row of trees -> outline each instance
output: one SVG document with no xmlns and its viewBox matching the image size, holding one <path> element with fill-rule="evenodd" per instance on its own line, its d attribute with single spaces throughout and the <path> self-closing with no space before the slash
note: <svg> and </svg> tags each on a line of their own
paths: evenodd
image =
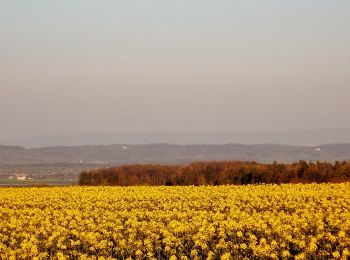
<svg viewBox="0 0 350 260">
<path fill-rule="evenodd" d="M 121 186 L 144 185 L 165 185 L 169 186 L 176 185 L 218 185 L 233 184 L 238 185 L 260 183 L 284 183 L 339 182 L 350 181 L 350 163 L 346 162 L 335 162 L 334 164 L 325 162 L 308 163 L 304 161 L 300 161 L 292 164 L 282 164 L 276 162 L 272 164 L 264 164 L 253 162 L 231 161 L 220 162 L 215 161 L 211 162 L 198 162 L 190 164 L 186 166 L 180 166 L 141 164 L 125 165 L 118 167 L 85 171 L 80 174 L 79 185 L 116 185 Z"/>
</svg>

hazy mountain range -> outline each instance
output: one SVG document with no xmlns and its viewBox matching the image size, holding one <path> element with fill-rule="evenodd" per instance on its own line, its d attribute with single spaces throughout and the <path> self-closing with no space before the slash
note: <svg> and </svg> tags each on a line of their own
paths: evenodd
<svg viewBox="0 0 350 260">
<path fill-rule="evenodd" d="M 300 160 L 314 161 L 319 160 L 321 161 L 350 160 L 350 144 L 333 144 L 314 146 L 299 146 L 268 144 L 246 145 L 241 144 L 211 145 L 183 145 L 161 144 L 135 145 L 116 144 L 112 145 L 67 146 L 26 149 L 20 146 L 0 146 L 0 164 L 31 164 L 64 163 L 104 163 L 113 164 L 138 163 L 187 163 L 192 161 L 207 160 L 253 160 L 261 162 L 270 162 L 274 161 L 285 162 L 292 162 Z"/>
<path fill-rule="evenodd" d="M 283 144 L 303 146 L 337 143 L 350 143 L 350 128 L 343 128 L 339 129 L 324 129 L 283 131 L 242 131 L 220 132 L 207 131 L 197 132 L 134 132 L 109 134 L 105 133 L 83 134 L 65 134 L 43 135 L 33 137 L 10 139 L 0 136 L 0 144 L 11 145 L 19 145 L 28 148 L 32 148 L 54 146 L 69 146 L 123 144 L 146 144 L 163 143 L 187 145 L 196 144 L 227 144 L 231 143 L 250 144 Z"/>
<path fill-rule="evenodd" d="M 284 162 L 292 162 L 300 160 L 325 160 L 329 161 L 340 160 L 350 160 L 350 129 L 319 129 L 315 130 L 281 131 L 250 131 L 216 132 L 144 132 L 109 134 L 96 134 L 46 135 L 34 137 L 1 141 L 0 150 L 0 164 L 27 164 L 58 163 L 74 163 L 87 162 L 116 164 L 141 162 L 150 163 L 185 163 L 200 160 L 253 160 L 263 162 L 279 161 Z"/>
</svg>

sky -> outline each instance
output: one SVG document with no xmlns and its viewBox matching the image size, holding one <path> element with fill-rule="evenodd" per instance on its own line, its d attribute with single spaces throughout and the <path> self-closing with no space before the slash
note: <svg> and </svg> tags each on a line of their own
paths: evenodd
<svg viewBox="0 0 350 260">
<path fill-rule="evenodd" d="M 149 131 L 165 132 L 198 131 L 277 130 L 331 128 L 348 128 L 350 107 L 350 0 L 295 0 L 291 1 L 271 0 L 217 0 L 178 0 L 174 1 L 160 0 L 119 1 L 67 0 L 54 1 L 40 0 L 0 0 L 0 140 L 45 134 L 106 133 Z"/>
</svg>

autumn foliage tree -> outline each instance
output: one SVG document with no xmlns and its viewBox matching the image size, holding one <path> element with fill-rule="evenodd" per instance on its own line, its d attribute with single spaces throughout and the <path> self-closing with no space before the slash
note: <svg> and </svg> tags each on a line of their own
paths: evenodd
<svg viewBox="0 0 350 260">
<path fill-rule="evenodd" d="M 291 164 L 284 164 L 275 162 L 271 164 L 264 164 L 253 162 L 231 161 L 224 161 L 222 162 L 215 161 L 211 162 L 197 162 L 184 166 L 163 165 L 141 164 L 124 165 L 117 167 L 85 171 L 80 174 L 79 185 L 111 185 L 126 186 L 139 185 L 154 186 L 165 185 L 169 186 L 174 185 L 180 186 L 187 185 L 240 185 L 260 183 L 304 183 L 339 182 L 350 181 L 350 163 L 346 162 L 335 162 L 334 164 L 327 162 L 309 162 L 301 161 Z"/>
</svg>

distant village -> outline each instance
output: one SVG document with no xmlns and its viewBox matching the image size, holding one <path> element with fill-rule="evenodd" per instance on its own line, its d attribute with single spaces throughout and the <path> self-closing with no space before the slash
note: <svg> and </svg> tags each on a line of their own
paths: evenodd
<svg viewBox="0 0 350 260">
<path fill-rule="evenodd" d="M 56 164 L 18 165 L 0 165 L 0 180 L 17 181 L 29 181 L 55 179 L 70 181 L 76 181 L 81 171 L 86 170 L 97 167 L 100 162 L 93 164 L 86 164 L 82 163 L 74 164 Z"/>
<path fill-rule="evenodd" d="M 10 175 L 6 178 L 13 180 L 30 180 L 35 178 L 29 176 L 29 174 L 23 173 L 20 173 L 16 174 Z"/>
</svg>

